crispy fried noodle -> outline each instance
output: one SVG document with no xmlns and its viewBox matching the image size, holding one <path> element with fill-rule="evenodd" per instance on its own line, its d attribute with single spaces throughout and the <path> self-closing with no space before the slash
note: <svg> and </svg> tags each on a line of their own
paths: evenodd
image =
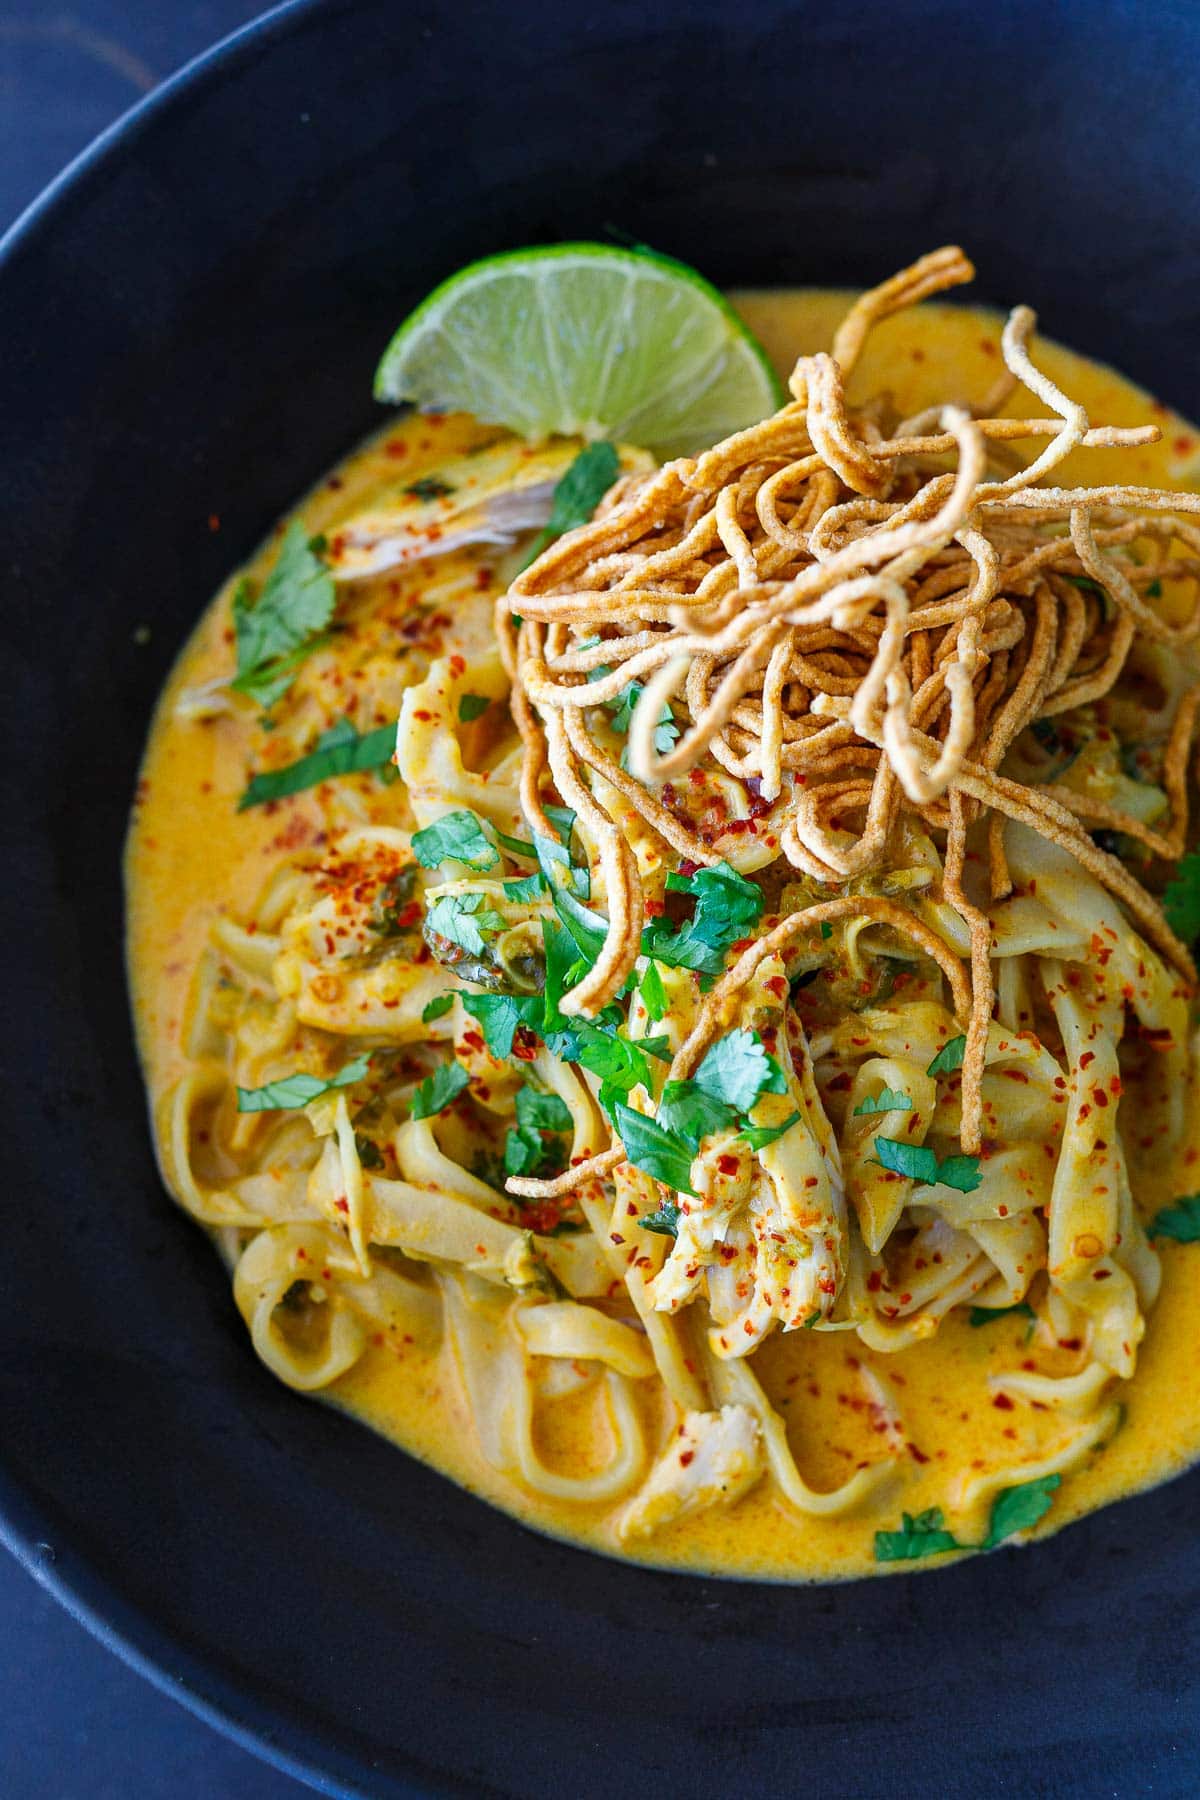
<svg viewBox="0 0 1200 1800">
<path fill-rule="evenodd" d="M 799 1407 L 784 1421 L 752 1364 L 772 1333 L 845 1331 L 876 1353 L 921 1344 L 958 1308 L 1033 1311 L 1025 1354 L 991 1373 L 992 1391 L 1026 1421 L 1012 1460 L 969 1472 L 946 1497 L 961 1530 L 1006 1487 L 1071 1471 L 1115 1429 L 1114 1382 L 1131 1376 L 1160 1275 L 1133 1188 L 1180 1143 L 1188 1085 L 1192 958 L 1163 915 L 1161 865 L 1184 854 L 1199 690 L 1190 648 L 1200 631 L 1200 495 L 1130 486 L 1057 486 L 1072 451 L 1145 445 L 1156 430 L 1097 424 L 1031 360 L 1032 312 L 1014 309 L 1002 334 L 1003 378 L 987 401 L 898 418 L 888 397 L 846 398 L 876 323 L 973 275 L 963 252 L 943 248 L 854 303 L 827 353 L 800 357 L 781 411 L 707 450 L 656 469 L 633 451 L 594 516 L 519 571 L 494 607 L 494 643 L 473 663 L 443 657 L 398 695 L 396 825 L 334 817 L 326 846 L 285 860 L 246 929 L 224 918 L 198 980 L 189 1072 L 168 1098 L 161 1130 L 169 1179 L 189 1211 L 222 1234 L 257 1352 L 282 1379 L 304 1390 L 331 1385 L 388 1333 L 450 1344 L 482 1457 L 527 1491 L 611 1509 L 626 1543 L 769 1482 L 780 1504 L 811 1516 L 851 1511 L 910 1470 L 901 1397 L 861 1365 L 877 1448 L 832 1489 L 803 1478 Z M 575 1388 L 591 1392 L 596 1457 L 573 1467 L 546 1454 L 542 1412 Z M 464 763 L 464 695 L 504 717 L 490 762 Z M 245 1097 L 302 1069 L 314 1095 L 261 1108 Z M 1008 416 L 1022 387 L 1045 412 Z"/>
</svg>

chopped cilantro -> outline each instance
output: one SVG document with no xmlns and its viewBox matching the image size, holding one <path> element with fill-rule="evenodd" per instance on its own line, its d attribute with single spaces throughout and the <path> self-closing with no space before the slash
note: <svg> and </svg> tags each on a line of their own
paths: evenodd
<svg viewBox="0 0 1200 1800">
<path fill-rule="evenodd" d="M 432 999 L 424 1008 L 421 1015 L 423 1023 L 431 1023 L 442 1017 L 452 1009 L 455 997 L 451 994 L 441 994 Z"/>
<path fill-rule="evenodd" d="M 418 1084 L 413 1093 L 410 1108 L 410 1117 L 416 1121 L 438 1114 L 467 1088 L 470 1079 L 466 1070 L 457 1061 L 440 1064 L 432 1075 Z"/>
<path fill-rule="evenodd" d="M 885 1086 L 877 1096 L 867 1096 L 853 1111 L 853 1116 L 869 1115 L 897 1111 L 914 1111 L 913 1101 L 908 1095 L 900 1091 L 891 1089 Z"/>
<path fill-rule="evenodd" d="M 626 1156 L 633 1165 L 676 1191 L 694 1196 L 690 1181 L 692 1154 L 690 1146 L 677 1134 L 664 1128 L 652 1119 L 617 1100 L 614 1106 L 614 1119 Z"/>
<path fill-rule="evenodd" d="M 554 826 L 559 835 L 564 846 L 569 850 L 577 816 L 573 810 L 552 804 L 545 804 L 543 809 L 547 817 Z"/>
<path fill-rule="evenodd" d="M 555 910 L 576 945 L 589 968 L 596 962 L 607 936 L 608 922 L 584 906 L 563 887 L 555 887 L 552 898 Z"/>
<path fill-rule="evenodd" d="M 947 1041 L 930 1062 L 926 1072 L 932 1076 L 951 1073 L 962 1066 L 966 1045 L 966 1035 L 959 1035 Z"/>
<path fill-rule="evenodd" d="M 726 952 L 734 942 L 751 934 L 761 916 L 765 902 L 761 889 L 724 862 L 701 868 L 688 878 L 672 872 L 667 879 L 667 889 L 693 895 L 696 902 L 693 918 L 677 929 L 664 916 L 651 920 L 642 932 L 642 953 L 670 966 L 686 967 L 708 975 L 722 973 Z"/>
<path fill-rule="evenodd" d="M 703 1138 L 730 1125 L 737 1116 L 735 1108 L 709 1094 L 690 1080 L 667 1081 L 657 1109 L 657 1121 L 667 1130 L 682 1138 L 693 1151 L 698 1149 Z"/>
<path fill-rule="evenodd" d="M 606 1030 L 588 1021 L 571 1021 L 574 1039 L 573 1056 L 568 1060 L 577 1060 L 581 1066 L 601 1079 L 600 1103 L 611 1113 L 617 1101 L 630 1093 L 635 1086 L 641 1085 L 650 1089 L 652 1079 L 646 1053 L 656 1054 L 658 1048 L 665 1044 L 665 1039 L 630 1040 L 612 1029 Z"/>
<path fill-rule="evenodd" d="M 253 775 L 238 802 L 238 810 L 286 797 L 343 774 L 375 770 L 392 763 L 395 747 L 395 726 L 385 726 L 360 735 L 348 720 L 343 719 L 319 737 L 314 751 L 292 764 Z"/>
<path fill-rule="evenodd" d="M 323 1078 L 301 1071 L 254 1089 L 237 1088 L 238 1112 L 249 1112 L 298 1109 L 329 1092 L 348 1087 L 366 1076 L 370 1065 L 370 1054 L 366 1053 L 346 1065 L 332 1077 Z"/>
<path fill-rule="evenodd" d="M 617 709 L 613 714 L 611 723 L 614 730 L 624 736 L 628 732 L 633 711 L 644 690 L 643 684 L 634 680 L 622 692 L 615 704 Z M 664 756 L 672 749 L 680 735 L 680 727 L 676 722 L 670 705 L 664 702 L 654 729 L 654 749 L 659 756 Z M 627 752 L 622 752 L 621 767 L 627 767 Z"/>
<path fill-rule="evenodd" d="M 561 1133 L 572 1129 L 572 1116 L 569 1108 L 559 1095 L 549 1092 L 541 1092 L 527 1085 L 520 1089 L 516 1097 L 516 1115 L 520 1124 Z"/>
<path fill-rule="evenodd" d="M 295 519 L 285 534 L 275 563 L 256 602 L 251 582 L 242 580 L 231 603 L 236 637 L 237 673 L 230 686 L 269 710 L 289 689 L 299 663 L 315 648 L 332 615 L 336 601 L 335 583 L 319 553 L 324 547 L 324 539 L 309 539 L 301 522 Z"/>
<path fill-rule="evenodd" d="M 537 901 L 543 891 L 543 879 L 538 873 L 523 878 L 508 880 L 503 883 L 504 892 L 509 899 L 522 903 Z"/>
<path fill-rule="evenodd" d="M 994 1548 L 1017 1532 L 1036 1525 L 1052 1506 L 1054 1495 L 1061 1483 L 1062 1475 L 1055 1473 L 1007 1488 L 998 1493 L 992 1507 L 988 1533 L 981 1548 Z"/>
<path fill-rule="evenodd" d="M 962 1192 L 971 1192 L 980 1185 L 982 1178 L 978 1156 L 956 1155 L 941 1161 L 929 1146 L 911 1144 L 876 1135 L 873 1146 L 877 1154 L 873 1159 L 886 1169 L 927 1185 L 944 1185 Z"/>
<path fill-rule="evenodd" d="M 470 993 L 463 991 L 460 996 L 465 1009 L 479 1021 L 487 1048 L 492 1055 L 503 1061 L 511 1056 L 515 1031 L 522 1024 L 536 1028 L 542 1024 L 543 1003 L 540 995 L 519 996 L 501 993 Z"/>
<path fill-rule="evenodd" d="M 656 963 L 651 960 L 641 978 L 638 990 L 643 1004 L 650 1019 L 655 1022 L 661 1021 L 667 1011 L 668 1003 L 661 973 Z"/>
<path fill-rule="evenodd" d="M 902 1513 L 902 1530 L 893 1532 L 878 1531 L 875 1535 L 875 1556 L 877 1561 L 909 1560 L 953 1550 L 992 1550 L 1018 1532 L 1029 1529 L 1040 1521 L 1050 1508 L 1062 1477 L 1057 1472 L 1001 1490 L 993 1501 L 987 1535 L 980 1544 L 962 1544 L 945 1528 L 941 1509 L 930 1508 L 915 1517 Z"/>
<path fill-rule="evenodd" d="M 793 1113 L 779 1126 L 755 1126 L 750 1124 L 744 1125 L 739 1134 L 755 1152 L 765 1148 L 779 1139 L 799 1121 L 801 1116 L 798 1111 Z"/>
<path fill-rule="evenodd" d="M 461 893 L 439 897 L 427 910 L 426 930 L 475 955 L 482 955 L 486 949 L 483 932 L 500 932 L 507 925 L 503 916 L 487 903 L 485 895 L 478 893 Z"/>
<path fill-rule="evenodd" d="M 510 854 L 530 860 L 535 860 L 535 848 L 532 843 L 509 835 L 496 829 L 497 840 Z"/>
<path fill-rule="evenodd" d="M 820 935 L 823 940 L 828 940 L 832 938 L 833 934 L 833 928 L 829 921 L 822 921 L 820 924 Z"/>
<path fill-rule="evenodd" d="M 526 1085 L 516 1095 L 517 1126 L 509 1130 L 505 1141 L 504 1168 L 508 1175 L 530 1175 L 540 1172 L 551 1164 L 561 1166 L 563 1161 L 562 1146 L 547 1141 L 543 1133 L 561 1134 L 571 1130 L 573 1122 L 569 1108 L 558 1095 L 539 1091 Z"/>
<path fill-rule="evenodd" d="M 695 1085 L 716 1100 L 724 1102 L 737 1113 L 746 1113 L 762 1093 L 783 1094 L 787 1092 L 786 1082 L 779 1064 L 765 1050 L 757 1033 L 743 1028 L 733 1031 L 716 1041 L 704 1055 L 693 1078 Z"/>
<path fill-rule="evenodd" d="M 881 1562 L 917 1559 L 961 1548 L 951 1533 L 944 1529 L 944 1521 L 941 1508 L 930 1508 L 915 1516 L 902 1512 L 902 1528 L 897 1531 L 876 1531 L 874 1543 L 876 1560 Z"/>
<path fill-rule="evenodd" d="M 429 826 L 412 834 L 412 850 L 423 867 L 434 868 L 449 860 L 454 860 L 480 872 L 494 867 L 500 860 L 496 847 L 485 833 L 478 817 L 469 809 L 458 809 L 444 815 Z"/>
<path fill-rule="evenodd" d="M 820 1322 L 823 1316 L 821 1310 L 818 1308 L 807 1315 L 803 1322 L 803 1329 L 813 1329 L 816 1324 Z"/>
<path fill-rule="evenodd" d="M 435 476 L 422 476 L 404 488 L 405 494 L 421 501 L 428 502 L 451 495 L 455 492 L 454 486 Z"/>
<path fill-rule="evenodd" d="M 1181 1243 L 1200 1242 L 1200 1195 L 1180 1197 L 1173 1204 L 1158 1211 L 1147 1228 L 1147 1235 L 1151 1238 L 1168 1238 Z"/>
<path fill-rule="evenodd" d="M 1200 851 L 1193 851 L 1182 858 L 1176 866 L 1174 877 L 1163 892 L 1163 909 L 1168 923 L 1173 931 L 1189 946 L 1200 936 Z"/>
<path fill-rule="evenodd" d="M 461 723 L 471 723 L 480 717 L 488 708 L 491 704 L 491 699 L 487 696 L 468 693 L 460 697 L 458 708 L 458 718 Z"/>
<path fill-rule="evenodd" d="M 619 469 L 619 455 L 611 443 L 600 441 L 587 446 L 576 456 L 555 487 L 550 518 L 531 546 L 524 566 L 528 566 L 557 537 L 590 521 L 600 501 L 616 479 Z"/>
<path fill-rule="evenodd" d="M 676 1237 L 680 1212 L 679 1205 L 669 1200 L 664 1200 L 656 1210 L 639 1218 L 637 1222 L 641 1229 L 660 1235 Z"/>
</svg>

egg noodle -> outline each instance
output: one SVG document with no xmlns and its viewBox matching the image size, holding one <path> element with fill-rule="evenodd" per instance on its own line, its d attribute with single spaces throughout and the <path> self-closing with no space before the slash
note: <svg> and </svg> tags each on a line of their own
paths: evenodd
<svg viewBox="0 0 1200 1800">
<path fill-rule="evenodd" d="M 325 825 L 318 843 L 280 844 L 252 917 L 218 917 L 185 1023 L 188 1070 L 161 1102 L 157 1131 L 166 1178 L 183 1207 L 219 1236 L 257 1355 L 294 1389 L 329 1389 L 381 1338 L 448 1344 L 482 1458 L 528 1492 L 611 1514 L 616 1538 L 632 1545 L 764 1483 L 795 1513 L 895 1521 L 910 1468 L 902 1395 L 864 1362 L 855 1366 L 875 1445 L 838 1486 L 811 1486 L 755 1362 L 773 1333 L 845 1333 L 883 1354 L 925 1343 L 955 1309 L 1029 1317 L 1028 1341 L 988 1377 L 992 1394 L 1022 1421 L 1008 1460 L 945 1471 L 954 1537 L 933 1517 L 904 1527 L 928 1552 L 977 1543 L 1006 1493 L 1041 1488 L 1025 1526 L 1120 1423 L 1114 1384 L 1132 1377 L 1161 1272 L 1134 1195 L 1179 1152 L 1192 1074 L 1188 1027 L 1195 967 L 1159 896 L 1187 845 L 1189 772 L 1200 699 L 1200 495 L 1132 486 L 1054 486 L 1055 471 L 1077 448 L 1137 449 L 1157 430 L 1096 424 L 1030 360 L 1033 313 L 1017 307 L 1002 333 L 1003 377 L 977 412 L 956 403 L 899 419 L 887 394 L 850 406 L 845 391 L 876 322 L 972 277 L 961 250 L 941 249 L 855 302 L 826 353 L 800 357 L 781 411 L 703 452 L 656 468 L 641 451 L 532 446 L 476 426 L 458 460 L 390 504 L 347 510 L 324 544 L 283 543 L 311 590 L 336 581 L 338 612 L 313 635 L 311 666 L 376 732 L 333 727 L 310 674 L 268 697 L 270 781 L 245 796 L 277 807 L 307 756 Z M 489 642 L 402 666 L 388 576 L 415 558 L 447 558 L 437 603 L 448 623 L 480 601 L 470 546 L 515 544 Z M 592 516 L 513 573 L 557 486 L 589 457 L 607 489 Z M 593 1455 L 573 1468 L 544 1455 L 541 1412 L 566 1392 L 591 1405 Z M 336 774 L 384 765 L 398 714 L 388 824 Z M 179 703 L 193 722 L 246 706 L 224 675 Z M 998 416 L 1019 385 L 1048 410 L 1045 417 Z M 269 593 L 233 606 L 241 641 Z"/>
</svg>

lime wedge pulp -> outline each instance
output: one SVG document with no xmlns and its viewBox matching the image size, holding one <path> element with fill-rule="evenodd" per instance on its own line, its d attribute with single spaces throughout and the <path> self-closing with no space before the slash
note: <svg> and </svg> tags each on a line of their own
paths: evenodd
<svg viewBox="0 0 1200 1800">
<path fill-rule="evenodd" d="M 610 439 L 651 449 L 661 458 L 694 452 L 765 417 L 783 403 L 784 393 L 763 349 L 716 289 L 688 266 L 653 252 L 576 243 L 514 251 L 473 263 L 440 285 L 399 327 L 375 375 L 375 397 L 434 411 L 464 411 L 535 440 L 554 434 Z"/>
</svg>

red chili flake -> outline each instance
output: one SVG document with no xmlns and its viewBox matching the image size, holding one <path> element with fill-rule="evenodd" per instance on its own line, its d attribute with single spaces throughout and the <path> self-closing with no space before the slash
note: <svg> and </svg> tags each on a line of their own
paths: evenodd
<svg viewBox="0 0 1200 1800">
<path fill-rule="evenodd" d="M 740 1165 L 739 1159 L 736 1155 L 729 1153 L 723 1153 L 717 1157 L 717 1166 L 720 1173 L 729 1176 L 737 1175 Z"/>
<path fill-rule="evenodd" d="M 993 1406 L 1000 1410 L 1009 1411 L 1014 1409 L 1014 1402 L 1006 1395 L 1002 1393 L 994 1396 L 992 1402 Z"/>
<path fill-rule="evenodd" d="M 336 1209 L 344 1213 L 349 1213 L 349 1207 L 347 1199 L 343 1196 L 338 1198 L 335 1202 Z"/>
<path fill-rule="evenodd" d="M 680 1453 L 679 1460 L 681 1466 L 685 1467 L 689 1466 L 694 1459 L 695 1455 L 694 1451 L 688 1450 Z"/>
</svg>

